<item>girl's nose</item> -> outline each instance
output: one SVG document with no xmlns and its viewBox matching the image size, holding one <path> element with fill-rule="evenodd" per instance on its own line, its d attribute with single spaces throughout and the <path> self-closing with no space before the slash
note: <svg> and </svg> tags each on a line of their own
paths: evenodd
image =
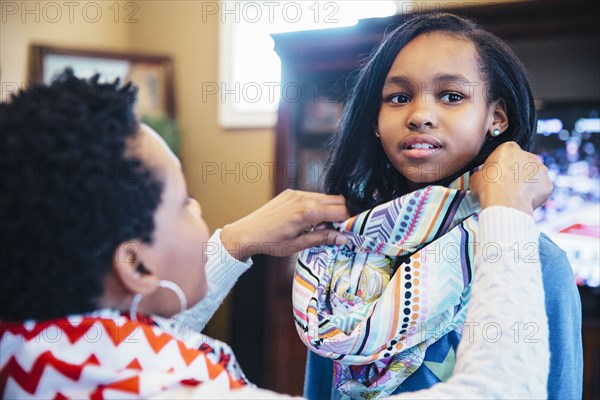
<svg viewBox="0 0 600 400">
<path fill-rule="evenodd" d="M 433 109 L 435 106 L 435 99 L 425 98 L 425 96 L 420 96 L 411 103 L 411 112 L 407 121 L 407 125 L 409 129 L 415 131 L 426 130 L 434 128 L 437 126 L 437 120 Z"/>
</svg>

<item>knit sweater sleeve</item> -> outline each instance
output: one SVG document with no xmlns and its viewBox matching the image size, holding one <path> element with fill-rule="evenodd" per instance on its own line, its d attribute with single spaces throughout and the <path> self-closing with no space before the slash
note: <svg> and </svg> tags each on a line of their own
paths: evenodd
<svg viewBox="0 0 600 400">
<path fill-rule="evenodd" d="M 185 311 L 174 316 L 170 322 L 175 332 L 183 333 L 189 330 L 200 333 L 229 293 L 241 275 L 249 269 L 252 265 L 251 258 L 244 262 L 239 261 L 231 256 L 224 247 L 220 239 L 221 230 L 219 228 L 205 245 L 206 263 L 205 267 L 208 286 L 208 292 L 202 300 Z"/>
<path fill-rule="evenodd" d="M 541 271 L 537 250 L 535 260 L 531 256 L 531 246 L 537 246 L 539 234 L 531 217 L 514 209 L 502 207 L 491 207 L 482 211 L 479 220 L 479 246 L 477 250 L 474 279 L 465 328 L 457 353 L 457 361 L 453 375 L 447 382 L 425 390 L 390 397 L 390 399 L 461 398 L 546 398 L 550 355 L 548 348 L 548 324 L 545 310 Z"/>
</svg>

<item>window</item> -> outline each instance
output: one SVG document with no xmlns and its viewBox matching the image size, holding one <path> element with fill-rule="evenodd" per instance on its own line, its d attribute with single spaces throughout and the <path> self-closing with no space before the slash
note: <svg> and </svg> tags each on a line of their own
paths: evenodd
<svg viewBox="0 0 600 400">
<path fill-rule="evenodd" d="M 220 75 L 218 83 L 205 83 L 203 88 L 203 98 L 210 96 L 217 96 L 219 105 L 219 124 L 226 128 L 273 127 L 276 121 L 276 113 L 280 95 L 279 79 L 281 74 L 280 60 L 273 49 L 274 44 L 270 34 L 315 29 L 335 28 L 354 25 L 361 19 L 394 15 L 397 11 L 396 1 L 372 1 L 368 2 L 348 1 L 227 1 L 219 3 L 213 2 L 210 7 L 203 7 L 204 17 L 220 18 L 220 54 L 219 61 Z"/>
</svg>

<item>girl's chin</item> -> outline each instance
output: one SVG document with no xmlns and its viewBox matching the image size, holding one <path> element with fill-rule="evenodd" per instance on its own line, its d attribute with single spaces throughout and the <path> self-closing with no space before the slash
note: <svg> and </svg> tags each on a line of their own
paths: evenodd
<svg viewBox="0 0 600 400">
<path fill-rule="evenodd" d="M 446 177 L 438 174 L 429 173 L 429 174 L 422 175 L 402 174 L 406 177 L 408 186 L 412 190 L 419 189 L 441 180 Z"/>
</svg>

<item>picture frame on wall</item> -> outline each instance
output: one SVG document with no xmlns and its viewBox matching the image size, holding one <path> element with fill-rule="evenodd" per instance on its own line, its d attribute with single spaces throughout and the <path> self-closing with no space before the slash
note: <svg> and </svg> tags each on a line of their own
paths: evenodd
<svg viewBox="0 0 600 400">
<path fill-rule="evenodd" d="M 173 62 L 169 56 L 159 55 L 125 53 L 108 51 L 55 47 L 35 44 L 30 47 L 31 60 L 29 74 L 29 81 L 48 83 L 69 66 L 79 78 L 90 78 L 99 72 L 102 82 L 113 82 L 117 77 L 123 82 L 132 81 L 138 88 L 138 100 L 134 107 L 136 114 L 142 120 L 146 118 L 154 119 L 163 118 L 171 120 L 175 120 L 175 105 L 173 77 Z"/>
</svg>

